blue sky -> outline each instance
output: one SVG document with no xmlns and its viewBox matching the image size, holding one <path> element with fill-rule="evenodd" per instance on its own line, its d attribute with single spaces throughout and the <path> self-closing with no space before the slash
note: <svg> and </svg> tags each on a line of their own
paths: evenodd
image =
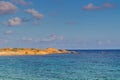
<svg viewBox="0 0 120 80">
<path fill-rule="evenodd" d="M 120 36 L 119 38 L 120 30 L 120 0 L 0 0 L 0 46 L 1 48 L 6 47 L 29 47 L 42 48 L 53 47 L 57 48 L 74 49 L 120 49 Z"/>
</svg>

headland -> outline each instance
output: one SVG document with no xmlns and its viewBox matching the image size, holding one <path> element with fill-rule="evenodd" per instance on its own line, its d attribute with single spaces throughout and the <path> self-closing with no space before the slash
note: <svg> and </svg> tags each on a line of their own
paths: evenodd
<svg viewBox="0 0 120 80">
<path fill-rule="evenodd" d="M 0 56 L 14 56 L 27 55 L 42 55 L 55 54 L 66 54 L 71 52 L 69 51 L 64 49 L 62 50 L 55 48 L 48 48 L 44 49 L 34 48 L 1 48 L 0 51 Z"/>
</svg>

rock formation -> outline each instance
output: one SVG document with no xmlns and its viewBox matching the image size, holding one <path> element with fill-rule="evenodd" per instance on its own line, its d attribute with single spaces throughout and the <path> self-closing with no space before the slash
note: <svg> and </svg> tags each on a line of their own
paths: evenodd
<svg viewBox="0 0 120 80">
<path fill-rule="evenodd" d="M 35 48 L 3 48 L 1 49 L 0 50 L 0 56 L 13 56 L 26 55 L 41 55 L 54 54 L 64 54 L 71 53 L 69 51 L 65 50 L 61 50 L 54 48 L 41 49 Z"/>
</svg>

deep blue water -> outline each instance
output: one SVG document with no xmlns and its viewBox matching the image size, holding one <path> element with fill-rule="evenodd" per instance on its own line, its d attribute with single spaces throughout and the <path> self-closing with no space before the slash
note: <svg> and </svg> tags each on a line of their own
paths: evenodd
<svg viewBox="0 0 120 80">
<path fill-rule="evenodd" d="M 75 50 L 81 53 L 79 54 L 59 54 L 40 56 L 12 56 L 0 57 L 0 80 L 120 80 L 120 50 Z"/>
</svg>

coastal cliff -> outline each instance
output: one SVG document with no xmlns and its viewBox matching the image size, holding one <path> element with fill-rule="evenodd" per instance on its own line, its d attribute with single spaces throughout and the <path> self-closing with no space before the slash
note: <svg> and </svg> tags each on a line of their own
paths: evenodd
<svg viewBox="0 0 120 80">
<path fill-rule="evenodd" d="M 54 54 L 64 54 L 71 53 L 69 51 L 65 50 L 61 50 L 54 48 L 38 49 L 39 48 L 3 48 L 1 49 L 0 50 L 0 56 L 13 56 L 26 55 L 41 55 Z"/>
</svg>

